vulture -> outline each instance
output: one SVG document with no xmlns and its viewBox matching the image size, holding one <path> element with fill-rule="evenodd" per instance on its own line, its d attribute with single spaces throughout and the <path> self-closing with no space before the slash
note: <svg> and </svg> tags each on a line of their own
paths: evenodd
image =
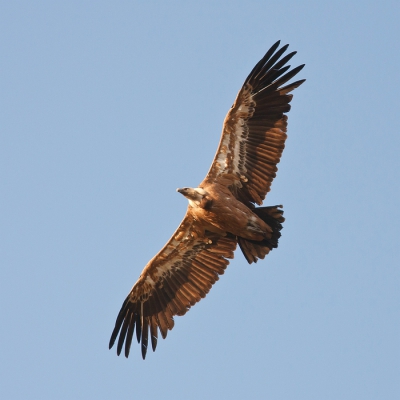
<svg viewBox="0 0 400 400">
<path fill-rule="evenodd" d="M 261 206 L 274 178 L 285 145 L 287 126 L 287 116 L 292 98 L 291 92 L 303 83 L 304 79 L 288 83 L 304 66 L 304 64 L 292 69 L 286 64 L 297 52 L 292 52 L 283 56 L 289 45 L 281 46 L 279 40 L 267 52 L 248 75 L 224 121 L 220 142 L 211 166 L 204 180 L 195 188 L 185 187 L 176 190 L 188 199 L 187 212 L 179 226 L 165 246 L 148 262 L 123 303 L 116 320 L 109 344 L 110 350 L 116 342 L 117 355 L 124 349 L 124 355 L 128 357 L 135 332 L 144 360 L 150 342 L 155 352 L 159 335 L 165 339 L 169 330 L 174 327 L 174 316 L 182 316 L 194 305 L 207 295 L 212 286 L 224 272 L 238 244 L 248 264 L 264 258 L 271 250 L 277 247 L 284 219 L 282 206 Z"/>
</svg>

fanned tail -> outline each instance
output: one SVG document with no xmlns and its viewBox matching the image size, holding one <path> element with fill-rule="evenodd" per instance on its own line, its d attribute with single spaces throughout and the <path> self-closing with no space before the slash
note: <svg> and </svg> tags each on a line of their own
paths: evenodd
<svg viewBox="0 0 400 400">
<path fill-rule="evenodd" d="M 252 210 L 256 215 L 272 228 L 272 234 L 271 238 L 260 241 L 249 240 L 239 237 L 238 238 L 238 243 L 245 257 L 249 264 L 255 262 L 259 259 L 263 259 L 272 249 L 278 247 L 278 241 L 281 235 L 282 224 L 284 221 L 282 206 L 278 204 L 277 206 L 259 207 Z"/>
</svg>

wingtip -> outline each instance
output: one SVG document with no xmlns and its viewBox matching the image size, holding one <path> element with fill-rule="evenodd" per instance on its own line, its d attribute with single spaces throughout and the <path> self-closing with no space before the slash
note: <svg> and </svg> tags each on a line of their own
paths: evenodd
<svg viewBox="0 0 400 400">
<path fill-rule="evenodd" d="M 117 335 L 119 330 L 116 333 L 116 329 L 115 327 L 110 338 L 109 343 L 109 349 L 110 349 L 114 346 Z"/>
<path fill-rule="evenodd" d="M 125 350 L 124 354 L 126 358 L 128 358 L 130 353 L 130 343 L 128 346 L 127 343 L 125 343 Z"/>
<path fill-rule="evenodd" d="M 151 335 L 151 340 L 153 353 L 156 349 L 157 345 L 157 337 L 153 335 Z"/>
<path fill-rule="evenodd" d="M 142 359 L 145 360 L 147 352 L 147 346 L 142 345 Z"/>
</svg>

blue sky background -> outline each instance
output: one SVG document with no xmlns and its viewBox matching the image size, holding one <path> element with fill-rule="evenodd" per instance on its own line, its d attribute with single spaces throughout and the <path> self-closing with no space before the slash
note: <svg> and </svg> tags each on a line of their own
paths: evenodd
<svg viewBox="0 0 400 400">
<path fill-rule="evenodd" d="M 400 155 L 399 89 L 400 51 L 400 3 L 396 1 L 227 1 L 67 1 L 0 1 L 0 185 L 0 306 L 0 394 L 2 399 L 245 399 L 400 399 L 399 258 Z M 223 119 L 249 71 L 278 38 L 298 52 L 291 65 L 307 64 L 298 77 L 308 81 L 296 91 L 289 116 L 289 138 L 267 204 L 284 204 L 286 220 L 279 248 L 258 264 L 248 266 L 240 252 L 206 298 L 177 320 L 173 331 L 143 363 L 139 347 L 134 343 L 128 360 L 108 350 L 108 342 L 119 307 L 147 261 L 164 245 L 185 214 L 187 200 L 174 191 L 177 187 L 198 185 L 207 172 L 218 144 Z"/>
</svg>

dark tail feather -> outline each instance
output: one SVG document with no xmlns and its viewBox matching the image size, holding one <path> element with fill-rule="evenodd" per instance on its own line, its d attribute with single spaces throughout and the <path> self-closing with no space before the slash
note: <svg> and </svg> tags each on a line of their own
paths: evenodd
<svg viewBox="0 0 400 400">
<path fill-rule="evenodd" d="M 272 228 L 272 234 L 271 238 L 258 241 L 249 240 L 238 237 L 238 243 L 248 263 L 257 262 L 258 258 L 262 259 L 274 248 L 278 248 L 278 240 L 281 235 L 282 224 L 284 220 L 282 206 L 278 205 L 279 206 L 259 207 L 251 210 L 260 218 Z"/>
</svg>

